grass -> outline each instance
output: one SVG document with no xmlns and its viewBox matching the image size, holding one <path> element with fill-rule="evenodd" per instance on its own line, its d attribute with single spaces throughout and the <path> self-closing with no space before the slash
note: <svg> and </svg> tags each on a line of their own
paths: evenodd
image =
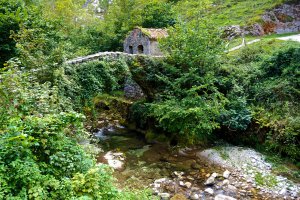
<svg viewBox="0 0 300 200">
<path fill-rule="evenodd" d="M 267 175 L 263 176 L 262 173 L 258 172 L 255 175 L 255 181 L 257 184 L 257 185 L 270 187 L 271 188 L 277 186 L 278 183 L 275 176 L 271 175 Z"/>
<path fill-rule="evenodd" d="M 216 146 L 212 148 L 214 149 L 219 153 L 221 158 L 224 160 L 228 160 L 229 158 L 229 154 L 225 151 L 223 146 Z"/>
<path fill-rule="evenodd" d="M 288 178 L 298 183 L 300 183 L 300 166 L 297 166 L 290 161 L 292 160 L 285 159 L 277 155 L 272 155 L 268 152 L 263 152 L 266 156 L 266 161 L 272 163 L 273 169 L 272 167 L 272 172 L 278 175 L 280 175 Z"/>
</svg>

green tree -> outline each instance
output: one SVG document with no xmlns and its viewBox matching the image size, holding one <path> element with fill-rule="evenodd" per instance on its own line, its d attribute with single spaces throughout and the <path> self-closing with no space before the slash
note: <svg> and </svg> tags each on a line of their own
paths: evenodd
<svg viewBox="0 0 300 200">
<path fill-rule="evenodd" d="M 11 39 L 11 34 L 12 32 L 16 32 L 20 29 L 19 25 L 24 18 L 26 18 L 26 14 L 24 6 L 24 4 L 21 0 L 11 1 L 5 0 L 1 0 L 0 3 L 0 36 L 1 34 L 0 41 L 0 67 L 3 67 L 4 62 L 15 56 L 17 53 L 17 51 L 15 46 L 16 44 L 12 37 Z"/>
<path fill-rule="evenodd" d="M 173 4 L 165 2 L 153 2 L 146 4 L 144 8 L 143 7 L 142 20 L 142 27 L 147 28 L 165 28 L 171 26 L 175 24 L 175 14 L 172 9 Z"/>
</svg>

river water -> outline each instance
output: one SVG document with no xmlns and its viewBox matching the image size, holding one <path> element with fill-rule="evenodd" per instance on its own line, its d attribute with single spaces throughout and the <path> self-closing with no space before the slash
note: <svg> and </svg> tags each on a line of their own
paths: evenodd
<svg viewBox="0 0 300 200">
<path fill-rule="evenodd" d="M 102 163 L 109 163 L 105 157 L 108 152 L 119 154 L 117 153 L 123 154 L 124 160 L 124 166 L 120 169 L 115 170 L 114 175 L 117 179 L 118 186 L 121 188 L 128 187 L 126 188 L 138 189 L 151 188 L 151 186 L 157 179 L 166 178 L 171 180 L 178 179 L 178 174 L 183 175 L 180 179 L 182 185 L 188 182 L 192 183 L 193 189 L 201 190 L 202 196 L 205 200 L 205 193 L 203 192 L 205 188 L 204 184 L 203 184 L 210 174 L 214 172 L 222 173 L 223 169 L 217 166 L 212 166 L 205 162 L 198 159 L 194 153 L 200 149 L 188 149 L 184 151 L 177 148 L 168 146 L 167 144 L 157 143 L 148 144 L 140 133 L 123 128 L 112 128 L 108 129 L 101 129 L 98 133 L 94 134 L 99 138 L 99 145 L 105 151 L 99 154 L 97 160 Z M 179 187 L 174 185 L 172 188 L 166 185 L 163 190 L 168 192 L 173 195 L 177 193 L 181 193 L 190 196 L 192 192 L 192 187 Z"/>
</svg>

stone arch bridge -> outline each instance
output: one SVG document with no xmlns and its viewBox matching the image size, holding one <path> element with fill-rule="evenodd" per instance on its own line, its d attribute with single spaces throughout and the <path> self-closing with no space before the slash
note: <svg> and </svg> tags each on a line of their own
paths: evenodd
<svg viewBox="0 0 300 200">
<path fill-rule="evenodd" d="M 154 92 L 152 87 L 148 87 L 152 84 L 148 82 L 146 78 L 147 74 L 147 69 L 139 70 L 132 68 L 133 66 L 129 65 L 129 70 L 131 74 L 131 78 L 127 79 L 125 84 L 124 87 L 125 96 L 131 99 L 138 99 L 144 96 L 149 99 L 153 98 Z M 78 65 L 94 61 L 101 60 L 117 60 L 122 59 L 129 63 L 135 59 L 136 58 L 143 60 L 153 59 L 151 58 L 162 59 L 166 57 L 164 56 L 157 56 L 141 54 L 130 54 L 122 52 L 100 52 L 98 53 L 82 57 L 78 57 L 74 59 L 66 61 L 65 64 L 70 65 Z"/>
</svg>

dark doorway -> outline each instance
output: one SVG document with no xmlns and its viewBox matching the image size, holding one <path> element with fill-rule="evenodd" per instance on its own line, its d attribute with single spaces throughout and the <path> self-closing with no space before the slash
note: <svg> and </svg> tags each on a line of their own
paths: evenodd
<svg viewBox="0 0 300 200">
<path fill-rule="evenodd" d="M 133 54 L 133 46 L 129 46 L 129 53 L 132 54 Z"/>
<path fill-rule="evenodd" d="M 139 45 L 138 48 L 138 52 L 139 54 L 143 54 L 144 52 L 144 50 L 143 45 Z"/>
</svg>

